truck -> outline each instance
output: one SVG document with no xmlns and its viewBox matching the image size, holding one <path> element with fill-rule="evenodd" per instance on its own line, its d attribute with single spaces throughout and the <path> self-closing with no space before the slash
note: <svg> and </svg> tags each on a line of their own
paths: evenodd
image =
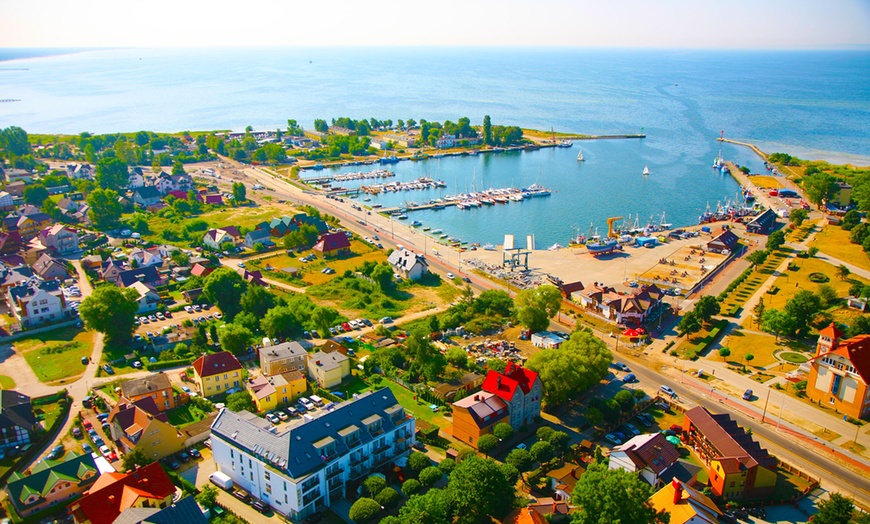
<svg viewBox="0 0 870 524">
<path fill-rule="evenodd" d="M 233 480 L 229 476 L 222 472 L 216 471 L 209 476 L 209 480 L 216 485 L 221 488 L 227 491 L 231 491 L 233 487 Z"/>
</svg>

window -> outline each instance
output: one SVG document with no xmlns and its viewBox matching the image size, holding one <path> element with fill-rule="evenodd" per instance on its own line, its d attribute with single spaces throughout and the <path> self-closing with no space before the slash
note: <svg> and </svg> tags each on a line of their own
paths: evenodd
<svg viewBox="0 0 870 524">
<path fill-rule="evenodd" d="M 234 450 L 232 449 L 231 448 L 230 453 L 231 459 L 235 458 L 234 457 Z"/>
<path fill-rule="evenodd" d="M 228 374 L 224 374 L 224 380 L 228 379 Z"/>
<path fill-rule="evenodd" d="M 220 391 L 221 387 L 221 386 L 222 385 L 218 384 L 215 386 L 217 391 Z"/>
<path fill-rule="evenodd" d="M 735 486 L 735 482 L 733 481 L 729 483 L 731 484 L 728 486 L 733 488 Z"/>
<path fill-rule="evenodd" d="M 271 494 L 272 492 L 271 485 L 267 483 L 265 486 L 266 490 L 265 488 L 266 493 Z"/>
<path fill-rule="evenodd" d="M 266 481 L 269 481 L 270 479 L 270 474 L 267 470 L 264 474 L 264 477 Z"/>
</svg>

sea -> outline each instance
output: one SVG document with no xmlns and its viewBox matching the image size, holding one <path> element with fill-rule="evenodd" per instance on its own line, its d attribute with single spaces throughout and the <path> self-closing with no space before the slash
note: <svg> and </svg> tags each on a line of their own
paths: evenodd
<svg viewBox="0 0 870 524">
<path fill-rule="evenodd" d="M 865 50 L 807 51 L 742 51 L 555 48 L 359 48 L 319 48 L 23 50 L 0 49 L 0 128 L 15 125 L 31 133 L 104 133 L 145 130 L 155 131 L 277 129 L 293 118 L 309 129 L 317 117 L 328 120 L 338 117 L 442 121 L 469 117 L 474 125 L 490 114 L 493 124 L 581 134 L 646 134 L 644 139 L 575 141 L 573 147 L 404 162 L 389 166 L 401 181 L 426 176 L 445 181 L 446 189 L 380 195 L 366 203 L 389 206 L 492 187 L 526 187 L 535 183 L 551 189 L 551 196 L 469 210 L 449 209 L 412 212 L 408 218 L 468 242 L 501 244 L 505 234 L 513 234 L 521 245 L 532 234 L 538 248 L 567 243 L 574 235 L 606 230 L 607 217 L 635 217 L 640 224 L 667 222 L 676 227 L 695 224 L 701 212 L 737 198 L 739 187 L 733 179 L 710 167 L 718 154 L 758 173 L 764 172 L 762 161 L 747 148 L 716 142 L 718 136 L 754 143 L 763 150 L 840 163 L 870 165 L 870 52 Z M 340 171 L 369 169 L 358 165 Z M 580 149 L 586 161 L 576 161 Z"/>
</svg>

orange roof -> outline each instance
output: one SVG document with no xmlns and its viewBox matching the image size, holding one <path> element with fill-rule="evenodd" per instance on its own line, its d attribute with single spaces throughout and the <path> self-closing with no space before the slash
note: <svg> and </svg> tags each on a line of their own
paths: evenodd
<svg viewBox="0 0 870 524">
<path fill-rule="evenodd" d="M 840 341 L 838 346 L 826 354 L 836 354 L 849 360 L 857 372 L 866 383 L 870 384 L 870 335 L 863 334 Z"/>
<path fill-rule="evenodd" d="M 718 516 L 722 514 L 710 498 L 678 480 L 674 479 L 671 483 L 667 484 L 649 499 L 650 504 L 658 511 L 665 510 L 670 516 L 670 524 L 683 524 L 690 521 L 700 523 L 718 524 Z"/>
<path fill-rule="evenodd" d="M 819 334 L 827 338 L 834 339 L 839 339 L 844 333 L 837 328 L 833 321 L 829 326 L 819 330 Z"/>
<path fill-rule="evenodd" d="M 528 508 L 522 508 L 511 513 L 503 520 L 503 524 L 547 524 L 547 522 L 541 514 Z"/>
</svg>

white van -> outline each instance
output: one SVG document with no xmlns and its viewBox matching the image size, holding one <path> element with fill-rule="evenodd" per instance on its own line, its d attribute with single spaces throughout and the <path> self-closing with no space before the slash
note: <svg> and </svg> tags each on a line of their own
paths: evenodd
<svg viewBox="0 0 870 524">
<path fill-rule="evenodd" d="M 310 395 L 309 398 L 312 403 L 316 406 L 321 407 L 324 405 L 323 399 L 320 397 L 316 395 Z"/>
<path fill-rule="evenodd" d="M 209 476 L 209 480 L 216 485 L 220 487 L 225 490 L 230 491 L 233 486 L 233 481 L 229 476 L 222 472 L 216 471 Z"/>
</svg>

